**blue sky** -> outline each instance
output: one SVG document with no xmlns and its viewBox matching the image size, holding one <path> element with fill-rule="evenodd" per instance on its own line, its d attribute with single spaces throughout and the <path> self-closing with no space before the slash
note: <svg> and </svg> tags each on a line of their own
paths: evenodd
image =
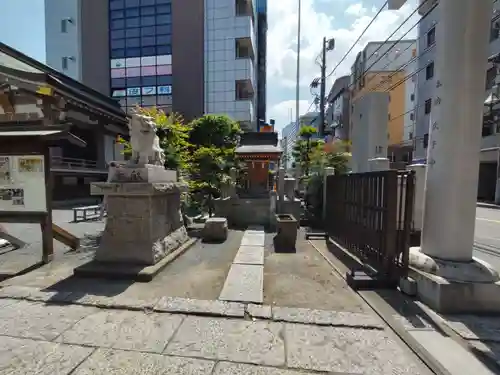
<svg viewBox="0 0 500 375">
<path fill-rule="evenodd" d="M 44 0 L 4 0 L 2 3 L 2 10 L 0 13 L 0 41 L 11 46 L 32 57 L 43 62 L 45 61 L 45 42 L 44 19 Z"/>
<path fill-rule="evenodd" d="M 336 39 L 336 49 L 328 54 L 327 64 L 329 71 L 333 68 L 370 21 L 377 10 L 385 0 L 302 0 L 302 30 L 300 104 L 300 113 L 304 113 L 309 108 L 311 100 L 309 84 L 319 73 L 319 68 L 314 61 L 320 51 L 322 36 Z M 296 42 L 297 22 L 297 8 L 298 0 L 268 0 L 268 64 L 267 95 L 268 117 L 276 120 L 277 130 L 281 130 L 295 115 Z M 9 45 L 44 63 L 45 57 L 44 8 L 44 0 L 3 0 L 0 16 L 0 41 Z M 417 0 L 407 0 L 407 4 L 398 11 L 383 11 L 360 42 L 327 83 L 330 85 L 335 77 L 348 73 L 357 52 L 361 50 L 367 42 L 374 40 L 384 40 L 417 5 Z M 417 21 L 415 16 L 396 36 L 401 35 Z M 407 36 L 415 37 L 416 29 Z"/>
</svg>

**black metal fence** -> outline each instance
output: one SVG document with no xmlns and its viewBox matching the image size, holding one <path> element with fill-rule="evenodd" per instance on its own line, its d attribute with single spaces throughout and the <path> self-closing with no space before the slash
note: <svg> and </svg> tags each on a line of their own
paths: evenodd
<svg viewBox="0 0 500 375">
<path fill-rule="evenodd" d="M 414 172 L 408 171 L 386 170 L 386 171 L 327 176 L 327 184 L 325 229 L 330 237 L 355 255 L 377 273 L 375 278 L 386 283 L 396 283 L 400 277 L 405 276 L 408 269 L 409 245 L 410 233 L 412 229 L 415 179 Z"/>
</svg>

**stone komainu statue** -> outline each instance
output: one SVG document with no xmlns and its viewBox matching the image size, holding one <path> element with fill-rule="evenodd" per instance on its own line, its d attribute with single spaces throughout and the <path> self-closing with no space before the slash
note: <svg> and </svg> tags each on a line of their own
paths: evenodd
<svg viewBox="0 0 500 375">
<path fill-rule="evenodd" d="M 157 127 L 152 117 L 135 112 L 132 116 L 128 124 L 130 135 L 130 142 L 132 150 L 132 163 L 141 165 L 148 164 L 163 166 L 165 161 L 165 155 L 160 145 L 159 138 L 156 133 Z"/>
</svg>

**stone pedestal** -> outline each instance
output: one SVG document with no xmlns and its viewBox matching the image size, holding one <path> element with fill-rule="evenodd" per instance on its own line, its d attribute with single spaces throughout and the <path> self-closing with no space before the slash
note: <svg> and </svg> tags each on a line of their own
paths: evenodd
<svg viewBox="0 0 500 375">
<path fill-rule="evenodd" d="M 440 21 L 436 31 L 436 43 L 438 47 L 436 59 L 436 90 L 433 98 L 426 175 L 421 248 L 410 248 L 410 263 L 413 269 L 413 277 L 417 282 L 418 297 L 437 310 L 443 312 L 500 311 L 500 289 L 498 273 L 485 263 L 473 258 L 473 248 L 476 214 L 476 206 L 481 138 L 481 129 L 484 95 L 484 84 L 488 53 L 488 39 L 492 9 L 492 1 L 474 2 L 466 0 L 440 0 Z"/>
<path fill-rule="evenodd" d="M 187 240 L 187 234 L 180 211 L 180 195 L 185 186 L 179 183 L 174 182 L 170 183 L 95 183 L 92 187 L 92 195 L 105 193 L 108 195 L 107 220 L 105 229 L 95 259 L 104 262 L 132 263 L 148 266 L 156 263 Z"/>
<path fill-rule="evenodd" d="M 151 272 L 159 272 L 162 261 L 171 253 L 179 248 L 189 239 L 183 221 L 180 209 L 181 193 L 187 190 L 187 186 L 178 182 L 104 182 L 91 184 L 91 195 L 107 195 L 107 217 L 106 226 L 98 248 L 96 252 L 94 262 L 75 270 L 75 274 L 83 275 L 88 274 L 94 275 L 98 274 L 96 269 L 104 269 L 102 276 L 108 276 L 112 277 L 117 273 L 123 275 L 130 269 L 129 276 L 134 277 L 136 273 L 144 273 L 143 268 L 151 267 Z"/>
</svg>

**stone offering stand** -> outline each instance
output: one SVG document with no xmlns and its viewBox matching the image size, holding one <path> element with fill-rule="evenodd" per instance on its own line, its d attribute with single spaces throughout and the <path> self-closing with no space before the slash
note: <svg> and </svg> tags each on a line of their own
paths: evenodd
<svg viewBox="0 0 500 375">
<path fill-rule="evenodd" d="M 141 281 L 149 281 L 174 258 L 190 246 L 194 241 L 189 239 L 181 214 L 181 194 L 187 190 L 187 185 L 177 181 L 177 172 L 163 168 L 164 157 L 155 132 L 156 126 L 151 118 L 138 114 L 134 114 L 130 123 L 132 154 L 132 160 L 126 164 L 112 163 L 109 173 L 108 182 L 92 183 L 91 188 L 91 195 L 104 195 L 107 207 L 107 223 L 93 261 L 74 270 L 75 275 L 120 278 L 131 278 Z"/>
</svg>

